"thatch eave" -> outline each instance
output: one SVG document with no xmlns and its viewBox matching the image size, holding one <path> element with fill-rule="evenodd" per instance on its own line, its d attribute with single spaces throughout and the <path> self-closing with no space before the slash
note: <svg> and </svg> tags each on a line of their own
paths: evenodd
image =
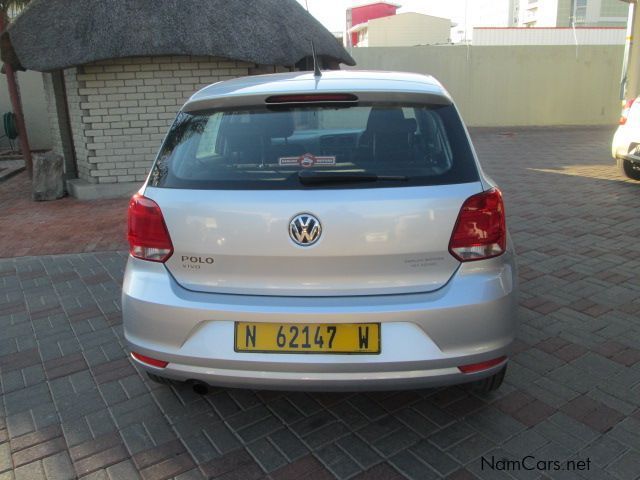
<svg viewBox="0 0 640 480">
<path fill-rule="evenodd" d="M 213 56 L 263 65 L 292 66 L 310 56 L 312 40 L 319 55 L 326 63 L 354 65 L 354 60 L 329 32 L 295 0 L 34 0 L 0 38 L 2 60 L 21 70 L 52 71 L 104 60 L 128 57 L 178 55 Z"/>
</svg>

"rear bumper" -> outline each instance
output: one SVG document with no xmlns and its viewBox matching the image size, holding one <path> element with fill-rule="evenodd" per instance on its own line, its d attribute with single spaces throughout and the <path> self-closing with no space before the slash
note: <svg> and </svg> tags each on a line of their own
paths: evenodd
<svg viewBox="0 0 640 480">
<path fill-rule="evenodd" d="M 482 372 L 471 374 L 463 374 L 455 367 L 421 370 L 366 372 L 304 372 L 290 371 L 262 372 L 254 370 L 241 370 L 200 367 L 189 365 L 171 364 L 165 369 L 152 368 L 134 359 L 143 369 L 160 376 L 180 381 L 198 381 L 217 386 L 233 388 L 245 388 L 273 390 L 332 391 L 368 391 L 414 389 L 466 383 L 485 378 L 496 373 L 507 364 L 506 360 L 498 365 Z"/>
<path fill-rule="evenodd" d="M 158 375 L 179 380 L 197 380 L 213 385 L 246 388 L 304 390 L 369 390 L 415 388 L 470 382 L 492 375 L 502 368 L 501 364 L 478 373 L 464 374 L 457 367 L 507 356 L 516 331 L 516 272 L 512 253 L 483 262 L 463 264 L 447 285 L 433 293 L 360 297 L 267 297 L 211 294 L 188 291 L 177 284 L 163 265 L 130 258 L 125 277 L 122 300 L 125 337 L 132 351 L 170 363 L 161 370 L 141 363 L 144 368 Z M 376 355 L 353 355 L 236 353 L 233 348 L 235 321 L 290 323 L 354 323 L 377 322 L 381 324 L 381 353 Z"/>
</svg>

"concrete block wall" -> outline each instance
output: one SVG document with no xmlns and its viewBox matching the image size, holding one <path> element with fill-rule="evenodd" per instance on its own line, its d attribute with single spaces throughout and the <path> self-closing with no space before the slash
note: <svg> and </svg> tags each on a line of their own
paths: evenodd
<svg viewBox="0 0 640 480">
<path fill-rule="evenodd" d="M 73 134 L 78 167 L 79 178 L 94 184 L 106 184 L 144 181 L 168 128 L 182 104 L 197 90 L 209 84 L 219 81 L 247 75 L 254 65 L 212 57 L 168 57 L 141 57 L 104 61 L 65 70 L 65 78 L 71 126 Z M 52 122 L 52 128 L 57 128 L 57 123 Z"/>
<path fill-rule="evenodd" d="M 509 126 L 593 125 L 609 125 L 614 129 L 620 114 L 620 71 L 624 50 L 624 45 L 581 45 L 578 49 L 573 45 L 470 46 L 454 45 L 447 46 L 387 47 L 354 48 L 351 53 L 360 69 L 402 71 L 429 74 L 438 79 L 451 94 L 468 125 L 480 127 Z"/>
</svg>

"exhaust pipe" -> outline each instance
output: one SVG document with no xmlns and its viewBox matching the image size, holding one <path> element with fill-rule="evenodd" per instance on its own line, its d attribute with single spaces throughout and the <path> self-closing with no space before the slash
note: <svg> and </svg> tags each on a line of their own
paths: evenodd
<svg viewBox="0 0 640 480">
<path fill-rule="evenodd" d="M 205 395 L 207 394 L 209 390 L 209 386 L 206 384 L 202 382 L 197 381 L 193 383 L 192 388 L 195 393 L 199 395 Z"/>
</svg>

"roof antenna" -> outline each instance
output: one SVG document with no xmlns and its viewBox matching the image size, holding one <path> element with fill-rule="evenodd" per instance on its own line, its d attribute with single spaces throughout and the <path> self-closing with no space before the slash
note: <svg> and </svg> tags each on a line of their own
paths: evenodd
<svg viewBox="0 0 640 480">
<path fill-rule="evenodd" d="M 314 76 L 316 77 L 320 77 L 322 76 L 322 72 L 321 72 L 319 60 L 317 56 L 315 46 L 312 40 L 311 43 L 312 53 L 314 65 Z"/>
<path fill-rule="evenodd" d="M 314 65 L 314 76 L 317 77 L 321 77 L 322 75 L 320 67 L 320 64 L 316 53 L 315 46 L 313 40 L 311 40 L 311 46 Z M 308 0 L 305 0 L 305 4 L 307 12 L 310 13 L 308 4 Z"/>
</svg>

